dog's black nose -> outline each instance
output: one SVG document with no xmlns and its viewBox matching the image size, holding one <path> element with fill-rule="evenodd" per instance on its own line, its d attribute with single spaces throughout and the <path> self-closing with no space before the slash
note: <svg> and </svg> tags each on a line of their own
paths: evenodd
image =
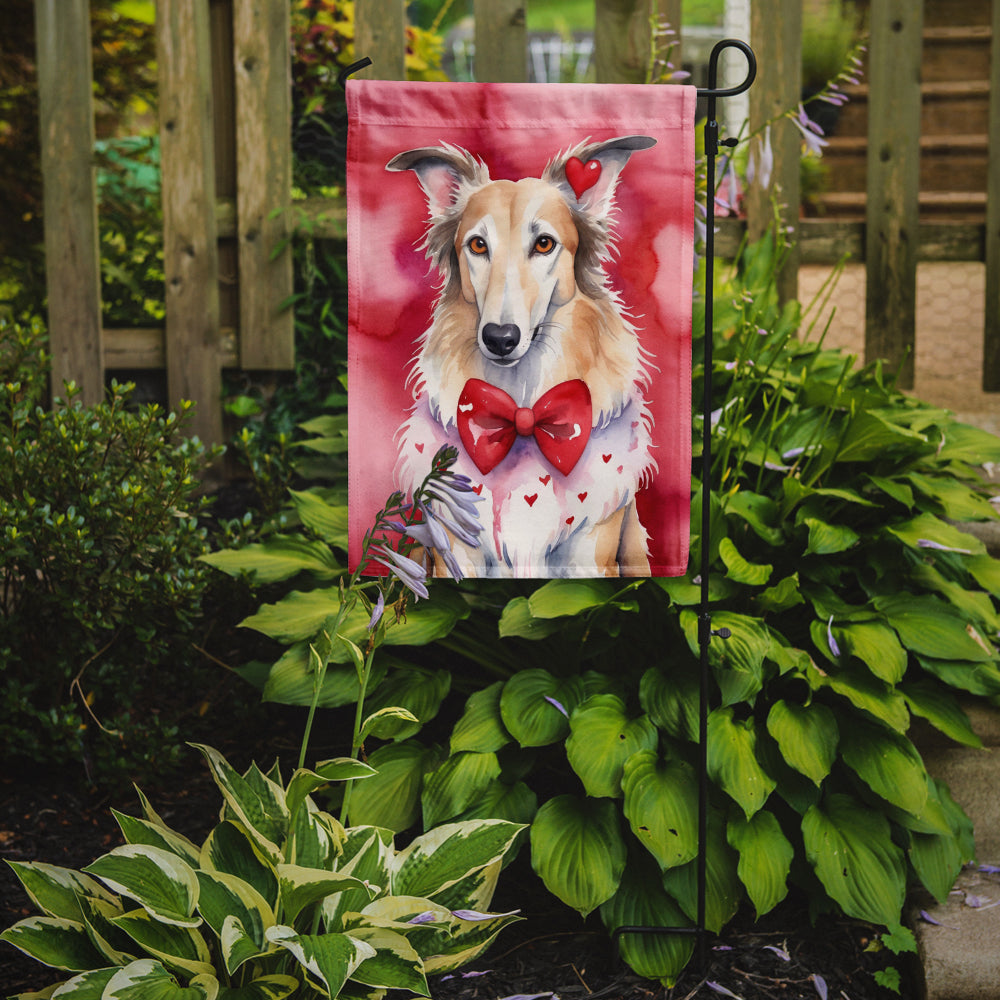
<svg viewBox="0 0 1000 1000">
<path fill-rule="evenodd" d="M 482 334 L 483 344 L 489 352 L 499 357 L 507 357 L 517 346 L 521 336 L 519 328 L 514 324 L 502 324 L 488 323 L 483 328 Z"/>
</svg>

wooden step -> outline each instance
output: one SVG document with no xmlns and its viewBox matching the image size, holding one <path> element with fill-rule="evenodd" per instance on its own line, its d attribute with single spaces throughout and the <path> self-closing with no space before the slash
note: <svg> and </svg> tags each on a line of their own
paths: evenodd
<svg viewBox="0 0 1000 1000">
<path fill-rule="evenodd" d="M 923 18 L 925 28 L 952 25 L 959 21 L 965 25 L 989 25 L 991 21 L 991 0 L 924 0 L 924 13 Z"/>
<path fill-rule="evenodd" d="M 988 80 L 990 75 L 990 51 L 992 32 L 990 25 L 964 26 L 942 26 L 925 28 L 923 35 L 923 52 L 921 66 L 921 78 L 926 83 L 966 80 Z"/>
<path fill-rule="evenodd" d="M 986 201 L 986 192 L 919 192 L 919 211 L 921 219 L 960 221 L 981 223 L 985 217 Z M 862 191 L 848 192 L 828 192 L 814 198 L 822 214 L 831 218 L 856 219 L 862 220 L 866 217 L 867 195 Z"/>
</svg>

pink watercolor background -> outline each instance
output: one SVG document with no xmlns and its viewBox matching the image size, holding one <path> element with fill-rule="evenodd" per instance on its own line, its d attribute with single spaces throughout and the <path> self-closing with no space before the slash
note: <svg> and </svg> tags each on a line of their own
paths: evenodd
<svg viewBox="0 0 1000 1000">
<path fill-rule="evenodd" d="M 439 280 L 418 246 L 426 231 L 428 206 L 413 172 L 387 173 L 384 165 L 400 151 L 446 142 L 463 147 L 486 162 L 493 179 L 539 176 L 552 156 L 582 141 L 637 134 L 654 136 L 658 144 L 631 156 L 616 190 L 615 255 L 607 269 L 656 367 L 649 396 L 658 473 L 651 486 L 637 494 L 638 512 L 650 536 L 652 576 L 681 576 L 687 569 L 691 475 L 691 314 L 693 259 L 695 89 L 691 87 L 623 85 L 420 83 L 352 80 L 346 85 L 350 122 L 347 177 L 349 288 L 349 495 L 350 567 L 357 566 L 363 536 L 394 487 L 395 433 L 413 401 L 404 384 L 419 338 L 429 325 Z"/>
</svg>

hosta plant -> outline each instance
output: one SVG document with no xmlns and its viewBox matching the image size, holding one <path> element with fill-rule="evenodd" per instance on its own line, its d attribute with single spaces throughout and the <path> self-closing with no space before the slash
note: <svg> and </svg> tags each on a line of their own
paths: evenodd
<svg viewBox="0 0 1000 1000">
<path fill-rule="evenodd" d="M 522 827 L 500 820 L 446 824 L 397 850 L 391 831 L 373 826 L 346 827 L 317 807 L 311 795 L 329 782 L 368 779 L 374 770 L 353 758 L 340 758 L 297 770 L 286 784 L 275 767 L 266 773 L 254 765 L 241 775 L 216 750 L 201 746 L 224 802 L 219 822 L 200 846 L 167 826 L 141 794 L 142 819 L 115 813 L 126 841 L 79 872 L 43 863 L 10 863 L 40 913 L 6 929 L 0 938 L 64 974 L 64 982 L 34 996 L 86 1000 L 275 1000 L 286 997 L 381 998 L 392 988 L 428 997 L 427 975 L 453 969 L 476 957 L 517 914 L 487 912 L 503 860 Z"/>
</svg>

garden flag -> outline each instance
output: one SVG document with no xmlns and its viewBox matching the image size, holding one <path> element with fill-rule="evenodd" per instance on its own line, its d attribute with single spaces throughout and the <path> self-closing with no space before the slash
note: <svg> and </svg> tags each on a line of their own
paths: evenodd
<svg viewBox="0 0 1000 1000">
<path fill-rule="evenodd" d="M 438 448 L 448 443 L 459 451 L 454 470 L 470 478 L 481 528 L 478 547 L 454 538 L 454 557 L 466 575 L 527 577 L 670 576 L 687 572 L 691 473 L 691 313 L 693 258 L 695 89 L 681 86 L 431 83 L 353 80 L 348 84 L 349 422 L 349 506 L 351 567 L 360 560 L 363 535 L 391 492 L 419 487 Z"/>
</svg>

